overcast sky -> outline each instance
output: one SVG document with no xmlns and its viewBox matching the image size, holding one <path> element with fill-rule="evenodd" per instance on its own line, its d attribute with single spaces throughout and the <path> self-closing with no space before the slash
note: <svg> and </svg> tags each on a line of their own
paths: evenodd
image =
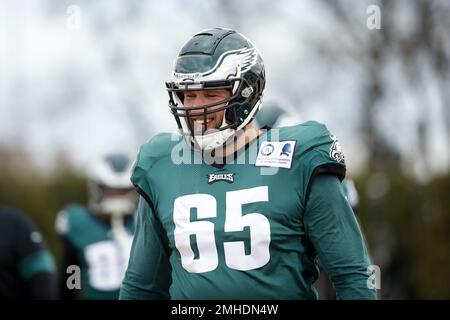
<svg viewBox="0 0 450 320">
<path fill-rule="evenodd" d="M 358 89 L 365 77 L 363 71 L 351 61 L 335 64 L 323 61 L 309 45 L 315 41 L 332 47 L 333 43 L 345 42 L 347 35 L 355 32 L 364 35 L 368 33 L 366 25 L 368 1 L 352 2 L 347 5 L 354 14 L 354 28 L 345 30 L 337 19 L 315 1 L 126 1 L 0 0 L 0 145 L 23 148 L 43 167 L 49 166 L 56 152 L 63 150 L 74 164 L 81 166 L 94 156 L 119 148 L 135 154 L 139 146 L 157 132 L 176 130 L 175 121 L 169 113 L 164 82 L 169 79 L 173 61 L 179 49 L 196 31 L 217 26 L 236 28 L 252 40 L 262 53 L 267 73 L 266 105 L 276 102 L 286 109 L 292 123 L 313 119 L 326 123 L 332 132 L 339 136 L 348 160 L 350 173 L 356 172 L 366 158 L 363 141 L 357 135 L 361 107 Z M 439 120 L 443 107 L 434 90 L 433 75 L 429 75 L 429 84 L 418 92 L 398 91 L 404 81 L 394 55 L 388 74 L 396 89 L 384 103 L 377 120 L 381 129 L 392 133 L 392 139 L 403 154 L 413 159 L 416 151 L 407 141 L 414 138 L 410 124 L 422 114 L 417 101 L 427 101 L 433 128 L 429 151 L 433 153 L 433 167 L 437 172 L 447 169 L 449 164 L 448 139 Z M 413 23 L 405 12 L 403 23 L 406 27 Z M 74 24 L 79 11 L 79 28 Z M 423 72 L 427 74 L 427 64 L 423 63 Z"/>
</svg>

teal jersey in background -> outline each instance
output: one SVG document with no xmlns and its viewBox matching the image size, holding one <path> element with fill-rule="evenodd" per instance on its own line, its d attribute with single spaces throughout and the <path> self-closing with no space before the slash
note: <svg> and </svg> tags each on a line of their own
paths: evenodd
<svg viewBox="0 0 450 320">
<path fill-rule="evenodd" d="M 115 239 L 112 229 L 110 225 L 102 221 L 92 213 L 84 206 L 80 205 L 69 205 L 62 210 L 58 215 L 56 223 L 58 233 L 62 236 L 69 245 L 75 256 L 70 263 L 74 263 L 80 267 L 81 275 L 81 298 L 86 299 L 117 299 L 119 295 L 119 290 L 127 265 L 131 243 L 131 238 L 134 231 L 134 217 L 127 218 L 124 226 L 129 235 L 129 240 L 121 243 Z M 64 274 L 67 270 L 61 270 Z"/>
<path fill-rule="evenodd" d="M 322 224 L 316 216 L 306 217 L 311 186 L 310 181 L 320 174 L 327 173 L 339 178 L 336 189 L 342 190 L 340 182 L 345 176 L 345 162 L 336 138 L 332 136 L 325 126 L 316 122 L 308 122 L 301 125 L 270 130 L 262 135 L 236 156 L 234 162 L 221 165 L 178 163 L 180 154 L 186 156 L 180 148 L 184 143 L 180 137 L 168 134 L 157 135 L 141 148 L 131 179 L 146 202 L 140 200 L 138 221 L 128 269 L 120 294 L 123 299 L 165 298 L 178 299 L 316 299 L 317 295 L 312 285 L 319 275 L 315 262 L 318 251 L 326 252 L 312 243 L 308 231 L 309 226 L 315 231 Z M 358 276 L 362 276 L 358 285 L 367 278 L 365 271 L 369 262 L 362 238 L 350 207 L 341 191 L 343 201 L 341 207 L 333 210 L 343 210 L 343 214 L 351 213 L 348 228 L 355 240 L 354 265 L 358 263 Z M 195 151 L 189 150 L 192 161 Z M 340 270 L 332 269 L 338 275 Z M 342 266 L 342 271 L 348 266 Z"/>
</svg>

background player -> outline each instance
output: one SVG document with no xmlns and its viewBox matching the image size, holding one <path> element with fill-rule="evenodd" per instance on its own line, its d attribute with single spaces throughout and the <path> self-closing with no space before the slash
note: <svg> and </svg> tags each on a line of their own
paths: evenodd
<svg viewBox="0 0 450 320">
<path fill-rule="evenodd" d="M 56 228 L 61 237 L 63 245 L 63 254 L 60 285 L 63 299 L 72 299 L 77 297 L 77 290 L 72 290 L 67 287 L 66 281 L 68 276 L 66 272 L 68 266 L 73 265 L 79 266 L 81 271 L 81 294 L 78 298 L 89 299 L 117 299 L 121 282 L 127 265 L 134 227 L 134 214 L 136 207 L 137 195 L 129 179 L 132 165 L 132 161 L 128 156 L 121 154 L 111 154 L 94 161 L 89 170 L 89 182 L 90 198 L 88 206 L 77 204 L 68 205 L 57 215 Z"/>
<path fill-rule="evenodd" d="M 18 209 L 4 206 L 0 206 L 0 299 L 56 299 L 58 296 L 57 290 L 56 269 L 55 262 L 44 241 L 41 234 L 30 220 L 23 215 Z"/>
</svg>

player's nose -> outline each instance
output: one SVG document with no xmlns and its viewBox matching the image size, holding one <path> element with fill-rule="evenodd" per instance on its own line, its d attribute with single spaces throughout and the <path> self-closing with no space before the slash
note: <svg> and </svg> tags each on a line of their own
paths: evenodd
<svg viewBox="0 0 450 320">
<path fill-rule="evenodd" d="M 203 117 L 204 113 L 206 110 L 207 109 L 202 107 L 205 106 L 207 104 L 205 100 L 201 99 L 195 99 L 192 104 L 192 106 L 188 107 L 189 111 L 188 111 L 191 117 L 196 117 L 194 118 Z"/>
</svg>

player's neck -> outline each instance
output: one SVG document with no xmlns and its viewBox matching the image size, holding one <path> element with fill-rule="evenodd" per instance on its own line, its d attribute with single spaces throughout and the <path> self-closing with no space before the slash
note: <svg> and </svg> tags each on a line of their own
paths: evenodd
<svg viewBox="0 0 450 320">
<path fill-rule="evenodd" d="M 222 158 L 226 158 L 233 154 L 238 152 L 249 144 L 259 136 L 263 132 L 253 123 L 249 123 L 243 130 L 243 131 L 236 136 L 233 143 L 228 144 L 224 146 L 224 148 L 215 150 L 215 157 Z"/>
<path fill-rule="evenodd" d="M 99 213 L 95 214 L 95 217 L 103 223 L 107 225 L 110 225 L 111 223 L 111 216 L 109 214 L 103 213 Z"/>
</svg>

